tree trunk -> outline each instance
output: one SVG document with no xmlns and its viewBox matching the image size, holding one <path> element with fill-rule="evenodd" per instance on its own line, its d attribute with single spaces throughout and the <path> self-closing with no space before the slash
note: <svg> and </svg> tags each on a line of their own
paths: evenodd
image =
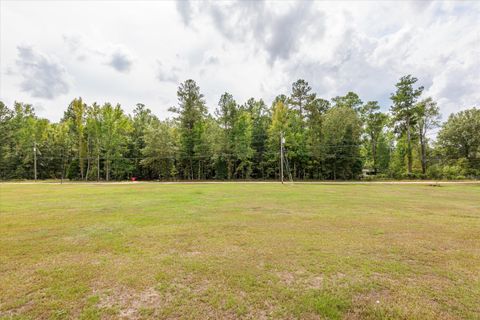
<svg viewBox="0 0 480 320">
<path fill-rule="evenodd" d="M 421 155 L 422 168 L 422 172 L 425 176 L 426 172 L 426 141 L 424 133 L 422 128 L 420 128 L 420 132 L 419 139 L 420 137 Z"/>
<path fill-rule="evenodd" d="M 407 118 L 407 124 L 406 122 L 407 128 L 407 153 L 408 171 L 409 176 L 412 172 L 412 154 L 411 143 L 410 124 L 410 118 Z"/>
<path fill-rule="evenodd" d="M 228 159 L 227 161 L 226 159 L 227 167 L 227 179 L 230 180 L 232 179 L 232 164 L 230 159 Z"/>
<path fill-rule="evenodd" d="M 97 156 L 97 183 L 100 179 L 100 157 L 98 153 Z"/>
<path fill-rule="evenodd" d="M 201 178 L 201 160 L 199 160 L 198 169 L 198 180 L 202 179 Z"/>
<path fill-rule="evenodd" d="M 62 169 L 61 178 L 61 182 L 62 184 L 64 179 L 65 173 L 65 169 L 66 165 L 65 160 L 65 156 L 63 153 L 62 158 Z"/>
<path fill-rule="evenodd" d="M 84 177 L 83 166 L 83 162 L 81 156 L 81 148 L 82 146 L 80 142 L 79 144 L 79 148 L 78 155 L 80 171 L 81 179 L 82 181 Z"/>
<path fill-rule="evenodd" d="M 88 179 L 89 172 L 90 168 L 90 160 L 88 157 L 87 162 L 87 167 L 85 175 L 85 181 L 89 180 Z"/>
<path fill-rule="evenodd" d="M 89 172 L 90 168 L 90 137 L 88 138 L 87 147 L 87 168 L 85 176 L 85 181 L 89 180 L 88 179 Z"/>
<path fill-rule="evenodd" d="M 193 180 L 194 176 L 193 178 L 193 161 L 191 157 L 190 158 L 190 167 L 189 180 Z"/>
<path fill-rule="evenodd" d="M 109 174 L 109 169 L 110 171 L 109 165 L 109 161 L 108 156 L 105 160 L 107 161 L 105 161 L 106 175 L 106 181 L 108 182 L 110 177 Z"/>
</svg>

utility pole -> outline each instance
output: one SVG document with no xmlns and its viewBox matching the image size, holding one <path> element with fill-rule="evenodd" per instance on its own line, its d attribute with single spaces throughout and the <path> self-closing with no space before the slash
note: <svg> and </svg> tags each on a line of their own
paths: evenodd
<svg viewBox="0 0 480 320">
<path fill-rule="evenodd" d="M 285 141 L 284 142 L 283 132 L 280 132 L 280 157 L 281 155 L 280 164 L 280 170 L 281 182 L 283 185 L 284 181 L 283 167 L 283 163 L 284 155 L 283 157 L 284 150 L 283 146 Z"/>
<path fill-rule="evenodd" d="M 37 153 L 36 142 L 35 140 L 33 149 L 34 157 L 34 180 L 37 181 Z"/>
</svg>

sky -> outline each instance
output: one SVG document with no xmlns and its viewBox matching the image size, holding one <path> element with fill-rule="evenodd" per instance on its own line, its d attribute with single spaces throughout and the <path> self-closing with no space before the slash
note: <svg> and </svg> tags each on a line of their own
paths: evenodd
<svg viewBox="0 0 480 320">
<path fill-rule="evenodd" d="M 161 118 L 171 117 L 168 108 L 177 104 L 176 90 L 180 82 L 193 78 L 200 87 L 210 111 L 214 110 L 222 93 L 229 91 L 240 104 L 251 97 L 262 98 L 269 105 L 277 94 L 290 94 L 292 82 L 300 78 L 307 80 L 318 97 L 328 99 L 354 90 L 364 101 L 378 100 L 384 111 L 392 105 L 389 99 L 400 76 L 411 74 L 418 78 L 418 84 L 424 86 L 424 97 L 430 96 L 437 101 L 445 120 L 450 113 L 480 105 L 480 1 L 439 2 L 435 1 L 340 1 L 336 2 L 202 1 L 14 1 L 0 0 L 0 99 L 10 107 L 15 100 L 32 104 L 39 116 L 58 122 L 70 101 L 79 96 L 87 103 L 120 103 L 125 111 L 131 112 L 137 103 L 143 103 Z"/>
</svg>

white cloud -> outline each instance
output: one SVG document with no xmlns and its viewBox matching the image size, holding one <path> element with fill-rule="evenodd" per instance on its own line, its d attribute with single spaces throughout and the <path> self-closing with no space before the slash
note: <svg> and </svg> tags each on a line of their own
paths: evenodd
<svg viewBox="0 0 480 320">
<path fill-rule="evenodd" d="M 178 75 L 180 71 L 178 67 L 165 68 L 163 64 L 159 61 L 157 61 L 157 79 L 161 82 L 172 82 L 178 85 L 179 81 L 179 77 Z"/>
<path fill-rule="evenodd" d="M 107 64 L 116 70 L 116 71 L 124 73 L 128 73 L 132 67 L 133 63 L 133 59 L 131 55 L 128 50 L 121 48 L 123 47 L 119 47 L 115 49 L 108 55 L 108 60 Z"/>
<path fill-rule="evenodd" d="M 42 105 L 41 115 L 58 120 L 71 99 L 79 95 L 88 102 L 119 102 L 129 112 L 137 102 L 143 102 L 161 117 L 171 116 L 166 109 L 176 103 L 176 88 L 179 82 L 191 78 L 197 81 L 212 112 L 223 92 L 230 91 L 240 103 L 251 97 L 262 98 L 268 103 L 279 93 L 289 94 L 291 83 L 301 77 L 308 81 L 320 96 L 327 99 L 351 91 L 357 92 L 364 101 L 379 100 L 385 110 L 390 106 L 389 97 L 397 80 L 405 74 L 413 74 L 425 88 L 425 96 L 429 95 L 438 101 L 444 115 L 479 104 L 480 70 L 479 52 L 480 44 L 480 4 L 476 2 L 309 2 L 230 1 L 226 2 L 181 1 L 177 2 L 41 2 L 0 2 L 0 59 L 0 98 L 10 105 L 15 99 Z M 29 64 L 29 58 L 20 58 L 18 48 L 26 43 L 31 46 L 35 64 Z M 72 10 L 83 19 L 71 19 Z"/>
<path fill-rule="evenodd" d="M 35 51 L 32 47 L 22 45 L 17 47 L 18 51 L 18 56 L 16 62 L 18 74 L 21 76 L 20 89 L 23 91 L 31 93 L 32 97 L 35 97 L 49 99 L 53 99 L 60 95 L 68 93 L 69 89 L 68 76 L 63 65 L 54 57 Z"/>
<path fill-rule="evenodd" d="M 183 22 L 185 25 L 189 25 L 190 24 L 191 16 L 191 10 L 192 10 L 190 1 L 185 0 L 183 1 L 177 1 L 176 3 L 177 9 L 181 17 Z"/>
</svg>

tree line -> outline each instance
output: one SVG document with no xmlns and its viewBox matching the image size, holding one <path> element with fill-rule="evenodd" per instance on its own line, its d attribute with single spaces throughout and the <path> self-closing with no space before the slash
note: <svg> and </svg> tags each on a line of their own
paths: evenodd
<svg viewBox="0 0 480 320">
<path fill-rule="evenodd" d="M 269 106 L 263 100 L 251 98 L 244 103 L 238 103 L 230 93 L 224 93 L 220 98 L 214 113 L 210 114 L 198 85 L 192 80 L 187 80 L 177 88 L 178 105 L 169 109 L 174 117 L 161 121 L 145 104 L 137 104 L 131 115 L 126 114 L 119 104 L 104 103 L 87 105 L 81 98 L 74 99 L 67 108 L 62 119 L 57 124 L 38 117 L 30 104 L 15 102 L 11 109 L 0 101 L 0 179 L 33 179 L 36 156 L 38 179 L 58 178 L 77 180 L 122 180 L 134 177 L 147 180 L 264 179 L 275 179 L 279 178 L 280 148 L 280 135 L 285 136 L 286 171 L 294 180 L 343 180 L 365 178 L 414 178 L 457 179 L 480 176 L 480 109 L 472 108 L 451 115 L 445 123 L 441 123 L 439 108 L 432 98 L 422 96 L 423 87 L 417 85 L 417 78 L 407 74 L 399 80 L 391 96 L 391 105 L 388 112 L 382 112 L 378 101 L 363 101 L 354 91 L 327 101 L 314 93 L 307 81 L 300 79 L 293 83 L 289 95 L 279 94 Z M 438 131 L 436 139 L 430 138 Z"/>
</svg>

